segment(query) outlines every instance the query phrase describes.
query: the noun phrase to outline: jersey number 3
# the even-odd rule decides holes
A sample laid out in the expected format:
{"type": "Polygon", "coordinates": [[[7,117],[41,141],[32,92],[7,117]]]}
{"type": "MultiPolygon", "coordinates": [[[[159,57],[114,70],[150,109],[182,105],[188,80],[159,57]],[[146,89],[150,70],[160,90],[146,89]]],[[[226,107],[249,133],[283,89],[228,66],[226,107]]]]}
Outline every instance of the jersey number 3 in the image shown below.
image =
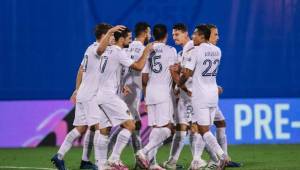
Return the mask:
{"type": "Polygon", "coordinates": [[[218,71],[218,68],[220,61],[221,60],[217,59],[213,61],[209,59],[206,59],[203,63],[203,65],[207,65],[207,68],[203,71],[202,76],[216,76],[218,71]],[[214,69],[211,69],[212,68],[214,69]]]}

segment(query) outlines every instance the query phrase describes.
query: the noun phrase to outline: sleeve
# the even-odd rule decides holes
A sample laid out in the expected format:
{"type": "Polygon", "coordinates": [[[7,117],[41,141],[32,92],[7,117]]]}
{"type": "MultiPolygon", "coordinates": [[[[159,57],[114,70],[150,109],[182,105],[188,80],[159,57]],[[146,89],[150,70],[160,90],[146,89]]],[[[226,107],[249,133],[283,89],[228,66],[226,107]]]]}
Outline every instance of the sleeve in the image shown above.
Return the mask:
{"type": "Polygon", "coordinates": [[[122,51],[118,57],[119,57],[119,60],[120,64],[126,67],[130,67],[135,61],[130,58],[127,54],[126,52],[122,51]]]}
{"type": "Polygon", "coordinates": [[[195,68],[197,61],[197,54],[198,56],[197,51],[199,51],[195,49],[193,50],[192,50],[189,56],[185,58],[183,63],[183,67],[189,69],[193,71],[195,68]]]}
{"type": "Polygon", "coordinates": [[[171,62],[170,65],[172,65],[176,63],[178,63],[178,58],[179,60],[177,52],[175,48],[172,48],[171,57],[169,58],[173,59],[169,62],[171,62]]]}

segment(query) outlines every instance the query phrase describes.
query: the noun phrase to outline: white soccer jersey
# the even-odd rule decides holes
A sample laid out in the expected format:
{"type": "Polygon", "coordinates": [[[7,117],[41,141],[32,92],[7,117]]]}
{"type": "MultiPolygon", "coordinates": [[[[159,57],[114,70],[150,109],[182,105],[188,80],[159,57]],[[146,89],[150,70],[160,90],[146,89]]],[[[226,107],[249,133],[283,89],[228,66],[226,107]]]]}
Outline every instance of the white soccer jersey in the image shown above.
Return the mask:
{"type": "Polygon", "coordinates": [[[143,70],[143,73],[149,73],[149,80],[147,84],[146,91],[146,99],[145,97],[146,104],[156,104],[164,102],[171,100],[171,94],[172,80],[171,75],[169,70],[169,66],[172,65],[177,62],[177,56],[176,49],[163,43],[154,43],[153,47],[155,51],[151,53],[147,62],[143,70]]]}
{"type": "MultiPolygon", "coordinates": [[[[137,85],[138,88],[142,89],[141,75],[140,71],[137,71],[129,68],[125,68],[125,74],[123,78],[124,78],[124,84],[133,84],[137,85]]],[[[135,61],[137,61],[142,55],[145,48],[145,47],[142,43],[142,42],[136,40],[131,43],[130,42],[129,48],[126,49],[126,52],[130,57],[132,59],[135,61]]]]}
{"type": "Polygon", "coordinates": [[[217,47],[211,44],[207,43],[203,43],[199,46],[194,48],[191,52],[191,58],[185,62],[184,67],[194,71],[193,74],[193,86],[192,98],[193,102],[197,103],[198,107],[204,107],[202,108],[213,107],[217,107],[218,99],[218,89],[216,81],[216,77],[221,57],[221,50],[217,47]]]}
{"type": "MultiPolygon", "coordinates": [[[[191,40],[187,42],[184,46],[182,51],[178,53],[178,60],[183,68],[184,64],[184,63],[186,60],[190,60],[188,59],[193,56],[189,55],[191,54],[191,51],[194,47],[193,41],[191,40]]],[[[191,101],[191,97],[189,97],[185,91],[181,90],[180,91],[180,98],[181,98],[185,101],[191,101]]],[[[190,77],[185,84],[188,90],[192,92],[192,77],[190,77]]]]}
{"type": "Polygon", "coordinates": [[[118,91],[120,84],[121,74],[122,68],[123,66],[128,67],[134,63],[134,60],[131,59],[126,53],[126,52],[119,47],[115,45],[111,46],[109,46],[102,55],[101,58],[100,62],[100,66],[98,70],[99,72],[99,76],[98,80],[99,82],[99,86],[97,96],[98,100],[100,103],[107,102],[108,99],[107,96],[114,94],[114,95],[118,93],[118,91]]]}
{"type": "Polygon", "coordinates": [[[84,57],[81,63],[81,65],[83,69],[82,81],[78,90],[77,95],[77,101],[80,102],[91,100],[92,97],[96,95],[98,86],[98,69],[100,62],[100,58],[97,54],[96,50],[97,50],[99,43],[95,42],[89,46],[86,51],[84,55],[84,57]]]}

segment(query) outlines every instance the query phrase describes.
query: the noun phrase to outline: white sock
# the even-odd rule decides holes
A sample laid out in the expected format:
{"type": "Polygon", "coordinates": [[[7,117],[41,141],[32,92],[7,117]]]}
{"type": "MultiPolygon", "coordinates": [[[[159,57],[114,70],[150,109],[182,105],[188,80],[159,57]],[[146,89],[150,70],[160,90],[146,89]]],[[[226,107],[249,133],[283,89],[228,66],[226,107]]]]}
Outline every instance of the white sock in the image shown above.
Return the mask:
{"type": "Polygon", "coordinates": [[[132,141],[132,145],[134,150],[134,153],[137,153],[138,150],[142,149],[142,145],[141,140],[139,133],[139,131],[137,130],[133,132],[132,135],[132,139],[131,137],[132,141]]]}
{"type": "Polygon", "coordinates": [[[120,157],[121,153],[127,144],[131,136],[131,132],[127,129],[123,128],[120,132],[117,138],[116,143],[114,147],[111,155],[109,159],[112,160],[120,160],[120,157]]]}
{"type": "Polygon", "coordinates": [[[228,155],[227,146],[227,140],[226,131],[225,133],[226,128],[224,127],[222,128],[217,128],[216,131],[216,137],[219,144],[226,155],[228,155]]]}
{"type": "Polygon", "coordinates": [[[158,151],[158,149],[164,144],[162,143],[160,144],[150,151],[147,156],[149,160],[151,166],[152,165],[156,165],[157,163],[156,159],[156,155],[158,151]]]}
{"type": "Polygon", "coordinates": [[[89,128],[85,134],[84,138],[83,145],[82,160],[85,161],[89,161],[89,159],[93,146],[94,131],[91,131],[89,128]]]}
{"type": "Polygon", "coordinates": [[[191,145],[192,149],[193,160],[200,160],[205,146],[205,143],[202,137],[199,133],[192,133],[190,137],[191,141],[191,145]]]}
{"type": "Polygon", "coordinates": [[[171,131],[170,129],[166,127],[161,127],[163,128],[153,128],[150,134],[151,138],[150,136],[148,144],[142,149],[142,152],[146,155],[153,149],[159,145],[171,135],[171,131]]]}
{"type": "Polygon", "coordinates": [[[65,138],[63,142],[58,151],[58,157],[59,159],[63,159],[64,156],[66,152],[68,152],[72,146],[73,142],[79,137],[80,137],[80,132],[75,128],[69,132],[65,138]]]}
{"type": "Polygon", "coordinates": [[[170,153],[169,161],[173,162],[171,163],[176,163],[179,158],[181,152],[184,146],[184,139],[187,133],[185,132],[187,131],[176,131],[173,137],[170,153]]]}
{"type": "Polygon", "coordinates": [[[123,128],[119,126],[113,131],[114,132],[110,135],[109,139],[108,150],[108,155],[110,155],[113,149],[116,142],[118,136],[120,132],[123,128]]]}
{"type": "Polygon", "coordinates": [[[209,145],[208,146],[206,143],[205,148],[209,155],[211,160],[215,161],[213,162],[218,162],[219,160],[215,152],[213,152],[209,145]]]}
{"type": "Polygon", "coordinates": [[[213,152],[215,152],[221,159],[224,155],[224,153],[222,149],[218,143],[214,135],[209,131],[207,132],[203,135],[203,138],[206,144],[209,145],[209,146],[213,152]]]}
{"type": "Polygon", "coordinates": [[[109,137],[105,135],[102,135],[99,130],[96,130],[95,132],[94,141],[94,145],[95,155],[96,163],[98,167],[101,167],[106,163],[107,159],[107,149],[108,147],[109,137]]]}

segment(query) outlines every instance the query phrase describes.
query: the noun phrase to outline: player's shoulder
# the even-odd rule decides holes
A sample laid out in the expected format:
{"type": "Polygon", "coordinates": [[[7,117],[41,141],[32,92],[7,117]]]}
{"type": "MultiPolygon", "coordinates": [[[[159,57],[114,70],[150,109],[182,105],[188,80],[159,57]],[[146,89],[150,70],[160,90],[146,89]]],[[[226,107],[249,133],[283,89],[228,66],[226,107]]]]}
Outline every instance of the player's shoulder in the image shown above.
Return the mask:
{"type": "Polygon", "coordinates": [[[165,48],[173,53],[177,54],[177,52],[176,48],[175,48],[172,46],[165,44],[165,48]]]}

